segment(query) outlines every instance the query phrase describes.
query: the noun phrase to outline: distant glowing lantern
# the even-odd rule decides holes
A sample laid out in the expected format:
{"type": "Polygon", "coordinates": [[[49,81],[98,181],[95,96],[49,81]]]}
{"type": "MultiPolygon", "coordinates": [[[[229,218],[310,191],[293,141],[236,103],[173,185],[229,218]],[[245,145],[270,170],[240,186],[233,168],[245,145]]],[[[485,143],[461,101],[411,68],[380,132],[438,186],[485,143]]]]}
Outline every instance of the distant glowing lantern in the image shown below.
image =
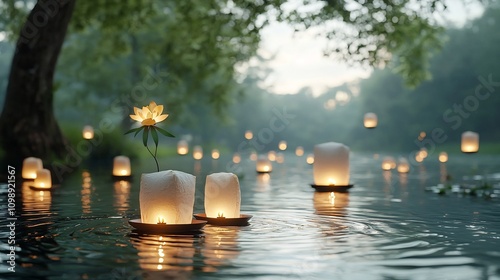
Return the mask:
{"type": "Polygon", "coordinates": [[[369,129],[374,128],[377,126],[378,120],[377,115],[373,113],[366,113],[364,116],[364,126],[369,129]]]}
{"type": "Polygon", "coordinates": [[[186,155],[188,152],[189,151],[188,142],[184,140],[180,140],[177,145],[177,153],[180,155],[186,155]]]}
{"type": "Polygon", "coordinates": [[[314,162],[314,155],[310,154],[308,156],[307,154],[306,162],[309,164],[313,164],[314,162]]]}
{"type": "Polygon", "coordinates": [[[415,157],[416,162],[423,162],[424,158],[422,157],[420,153],[417,153],[415,157]]]}
{"type": "Polygon", "coordinates": [[[303,147],[299,146],[296,148],[295,154],[296,152],[296,156],[303,156],[304,152],[304,151],[303,147]]]}
{"type": "Polygon", "coordinates": [[[249,130],[248,129],[245,133],[245,137],[247,140],[251,140],[253,137],[253,132],[249,130]]]}
{"type": "Polygon", "coordinates": [[[250,160],[255,161],[257,160],[258,156],[256,152],[254,151],[252,151],[250,155],[250,160]]]}
{"type": "Polygon", "coordinates": [[[36,177],[34,181],[34,187],[38,188],[39,189],[50,189],[52,186],[51,174],[49,170],[47,169],[41,169],[37,171],[36,177]]]}
{"type": "Polygon", "coordinates": [[[428,154],[428,152],[426,148],[421,148],[421,150],[419,152],[420,157],[423,159],[427,158],[428,154]]]}
{"type": "Polygon", "coordinates": [[[321,186],[335,185],[338,186],[345,186],[349,185],[349,157],[350,149],[346,146],[340,143],[329,142],[314,146],[314,163],[313,167],[314,183],[321,186]]]}
{"type": "Polygon", "coordinates": [[[272,171],[272,164],[268,157],[263,156],[259,156],[256,163],[256,171],[260,173],[268,173],[272,171]]]}
{"type": "Polygon", "coordinates": [[[394,158],[392,157],[385,157],[382,162],[382,166],[381,166],[383,170],[390,170],[396,168],[396,162],[394,158]]]}
{"type": "Polygon", "coordinates": [[[419,133],[418,139],[419,141],[423,141],[427,134],[425,134],[427,133],[423,131],[419,133]]]}
{"type": "Polygon", "coordinates": [[[282,153],[277,153],[276,158],[276,162],[282,164],[280,163],[284,163],[284,154],[282,153]]]}
{"type": "Polygon", "coordinates": [[[237,164],[241,162],[241,156],[237,153],[236,152],[233,156],[233,163],[237,164]]]}
{"type": "Polygon", "coordinates": [[[37,175],[37,171],[44,168],[43,167],[42,160],[38,158],[33,157],[29,157],[24,159],[23,163],[22,172],[22,178],[27,179],[35,179],[37,175]]]}
{"type": "Polygon", "coordinates": [[[219,159],[220,155],[220,153],[218,149],[213,149],[211,153],[212,159],[219,159]]]}
{"type": "Polygon", "coordinates": [[[474,132],[468,131],[467,131],[462,134],[461,147],[461,151],[465,153],[473,153],[478,152],[479,148],[479,134],[474,132]]]}
{"type": "Polygon", "coordinates": [[[206,176],[205,193],[205,212],[206,216],[216,218],[216,217],[227,218],[239,218],[240,216],[241,193],[238,178],[234,173],[214,173],[206,176]]]}
{"type": "Polygon", "coordinates": [[[286,150],[287,146],[287,142],[285,141],[280,141],[278,146],[281,151],[282,149],[282,151],[286,150]]]}
{"type": "Polygon", "coordinates": [[[82,133],[83,134],[83,138],[87,140],[90,140],[94,138],[94,130],[92,126],[87,125],[85,126],[84,127],[82,133]]]}
{"type": "Polygon", "coordinates": [[[203,157],[203,150],[201,146],[194,146],[193,149],[193,158],[196,160],[201,160],[203,157]]]}
{"type": "Polygon", "coordinates": [[[408,162],[405,158],[400,158],[397,167],[397,171],[400,173],[408,173],[410,169],[410,166],[408,162]]]}
{"type": "Polygon", "coordinates": [[[191,224],[192,220],[193,210],[195,195],[195,176],[179,171],[168,170],[152,173],[142,174],[140,186],[140,194],[139,194],[141,218],[141,223],[160,224],[191,224]]]}
{"type": "Polygon", "coordinates": [[[124,176],[131,176],[131,169],[130,160],[128,157],[124,156],[117,156],[114,158],[113,171],[113,176],[119,176],[117,177],[124,176]]]}
{"type": "Polygon", "coordinates": [[[276,152],[274,151],[269,151],[268,154],[268,159],[271,161],[276,161],[276,152]]]}
{"type": "Polygon", "coordinates": [[[443,163],[447,162],[448,160],[448,154],[445,152],[441,152],[439,155],[439,161],[443,163]]]}

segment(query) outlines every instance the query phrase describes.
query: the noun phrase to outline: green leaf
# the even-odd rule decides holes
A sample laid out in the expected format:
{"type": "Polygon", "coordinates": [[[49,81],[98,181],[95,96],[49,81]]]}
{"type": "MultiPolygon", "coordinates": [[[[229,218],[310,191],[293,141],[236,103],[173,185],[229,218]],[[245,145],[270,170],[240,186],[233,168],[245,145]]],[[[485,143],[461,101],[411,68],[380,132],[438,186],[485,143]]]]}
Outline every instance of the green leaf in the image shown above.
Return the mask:
{"type": "Polygon", "coordinates": [[[157,130],[164,135],[168,137],[175,137],[174,135],[169,132],[165,130],[160,128],[161,127],[156,127],[157,130]]]}
{"type": "Polygon", "coordinates": [[[141,126],[140,129],[135,132],[134,137],[138,135],[137,134],[145,128],[144,126],[141,126]]]}
{"type": "Polygon", "coordinates": [[[156,127],[152,126],[150,127],[151,131],[152,137],[156,146],[158,146],[158,135],[156,129],[156,127]]]}
{"type": "Polygon", "coordinates": [[[149,133],[149,127],[145,127],[145,129],[143,135],[143,143],[146,148],[147,146],[148,139],[149,133]]]}
{"type": "MultiPolygon", "coordinates": [[[[125,135],[129,134],[133,132],[139,131],[144,127],[140,126],[142,127],[131,129],[124,133],[124,135],[125,135]]],[[[137,133],[136,134],[137,136],[137,133]]]]}

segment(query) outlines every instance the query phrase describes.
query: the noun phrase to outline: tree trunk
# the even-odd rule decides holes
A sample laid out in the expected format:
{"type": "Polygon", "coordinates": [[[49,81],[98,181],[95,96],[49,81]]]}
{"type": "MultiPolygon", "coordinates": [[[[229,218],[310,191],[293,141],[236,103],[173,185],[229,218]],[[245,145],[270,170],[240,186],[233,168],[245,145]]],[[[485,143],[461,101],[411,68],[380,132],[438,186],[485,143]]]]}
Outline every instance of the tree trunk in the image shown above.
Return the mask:
{"type": "Polygon", "coordinates": [[[61,157],[65,154],[67,142],[61,132],[53,114],[53,80],[56,64],[75,4],[75,0],[39,0],[30,13],[23,27],[19,38],[17,42],[10,73],[4,106],[0,119],[0,126],[1,144],[8,159],[21,159],[28,156],[34,156],[46,158],[54,154],[61,157]]]}

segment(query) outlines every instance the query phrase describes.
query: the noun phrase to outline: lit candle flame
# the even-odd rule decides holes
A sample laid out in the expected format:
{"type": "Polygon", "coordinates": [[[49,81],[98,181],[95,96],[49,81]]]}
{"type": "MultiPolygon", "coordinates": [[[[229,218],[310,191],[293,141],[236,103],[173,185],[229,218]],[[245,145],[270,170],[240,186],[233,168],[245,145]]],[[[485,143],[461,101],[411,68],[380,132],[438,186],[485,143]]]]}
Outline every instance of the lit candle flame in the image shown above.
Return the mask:
{"type": "Polygon", "coordinates": [[[218,212],[217,218],[225,218],[223,212],[218,212]]]}
{"type": "Polygon", "coordinates": [[[162,218],[158,217],[158,223],[156,224],[166,224],[165,220],[163,219],[165,218],[162,218]]]}
{"type": "Polygon", "coordinates": [[[127,171],[123,169],[121,172],[122,175],[127,175],[127,171]]]}
{"type": "Polygon", "coordinates": [[[335,185],[335,180],[331,178],[329,178],[328,182],[329,180],[329,185],[335,185]]]}

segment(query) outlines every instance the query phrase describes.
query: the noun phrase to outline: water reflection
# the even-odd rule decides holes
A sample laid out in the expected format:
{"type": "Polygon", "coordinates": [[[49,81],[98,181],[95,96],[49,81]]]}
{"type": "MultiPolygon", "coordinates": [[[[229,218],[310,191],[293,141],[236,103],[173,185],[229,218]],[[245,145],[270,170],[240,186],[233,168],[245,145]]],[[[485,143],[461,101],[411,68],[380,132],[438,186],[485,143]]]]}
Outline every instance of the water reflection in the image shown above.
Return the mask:
{"type": "Polygon", "coordinates": [[[85,214],[89,214],[92,212],[91,209],[91,195],[92,189],[91,191],[92,184],[92,180],[90,172],[86,171],[82,171],[82,178],[83,182],[82,183],[81,196],[82,212],[85,214]]]}
{"type": "Polygon", "coordinates": [[[400,186],[406,189],[408,182],[408,173],[399,173],[399,180],[400,186]]]}
{"type": "Polygon", "coordinates": [[[257,176],[257,178],[256,191],[261,192],[266,192],[270,187],[270,185],[271,177],[269,173],[259,173],[257,176]]]}
{"type": "Polygon", "coordinates": [[[447,170],[446,163],[440,163],[440,182],[444,184],[447,183],[448,179],[448,174],[447,170]]]}
{"type": "Polygon", "coordinates": [[[33,190],[29,187],[29,183],[23,182],[22,187],[22,194],[23,208],[24,212],[37,212],[37,214],[50,214],[50,210],[52,202],[52,195],[50,191],[37,191],[33,190]]]}
{"type": "Polygon", "coordinates": [[[193,172],[196,177],[199,177],[201,172],[201,164],[200,160],[196,160],[194,163],[194,165],[193,172]]]}
{"type": "Polygon", "coordinates": [[[214,227],[208,226],[204,228],[205,235],[205,246],[201,251],[204,257],[204,264],[203,271],[217,271],[216,267],[227,264],[229,261],[234,259],[239,256],[240,252],[238,241],[239,227],[214,227]]]}
{"type": "Polygon", "coordinates": [[[121,213],[125,212],[129,210],[129,200],[131,184],[129,181],[121,180],[120,181],[116,181],[114,184],[114,206],[117,211],[121,213]]]}
{"type": "Polygon", "coordinates": [[[342,217],[346,215],[346,208],[349,203],[349,193],[329,192],[315,192],[314,195],[313,201],[315,213],[320,215],[335,216],[340,216],[342,217]]]}

